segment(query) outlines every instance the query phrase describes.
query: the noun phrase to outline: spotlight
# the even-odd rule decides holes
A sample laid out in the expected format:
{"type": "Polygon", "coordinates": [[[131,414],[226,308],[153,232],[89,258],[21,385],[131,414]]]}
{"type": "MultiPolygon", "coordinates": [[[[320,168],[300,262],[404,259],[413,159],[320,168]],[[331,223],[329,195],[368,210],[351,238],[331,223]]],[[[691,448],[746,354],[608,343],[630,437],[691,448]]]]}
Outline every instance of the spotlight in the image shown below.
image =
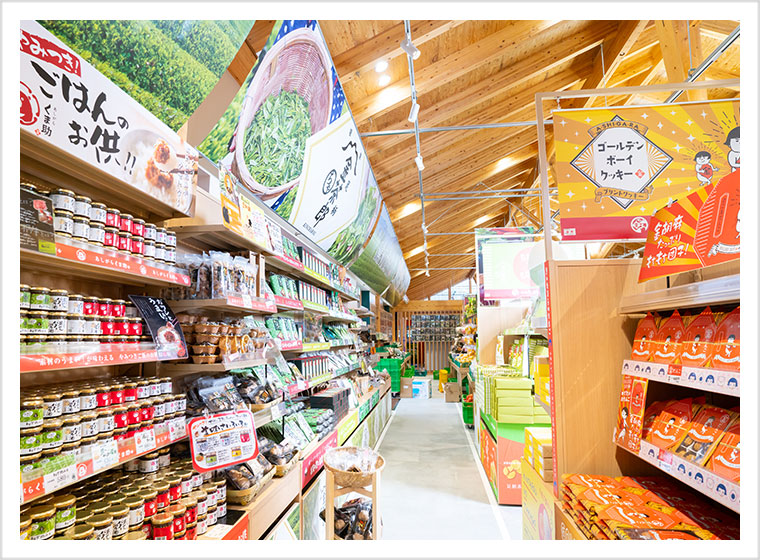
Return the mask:
{"type": "Polygon", "coordinates": [[[384,74],[380,76],[379,80],[379,84],[382,88],[383,87],[389,84],[391,80],[390,76],[386,74],[384,74]]]}
{"type": "Polygon", "coordinates": [[[381,60],[376,64],[375,69],[376,73],[381,73],[385,71],[388,67],[388,62],[385,60],[381,60]]]}
{"type": "Polygon", "coordinates": [[[413,101],[411,108],[410,113],[408,117],[408,122],[413,123],[416,121],[420,107],[418,103],[414,102],[413,101]]]}
{"type": "Polygon", "coordinates": [[[416,165],[419,171],[425,170],[424,169],[424,165],[422,157],[419,153],[414,159],[416,165]]]}
{"type": "Polygon", "coordinates": [[[426,270],[425,272],[425,276],[428,277],[430,276],[429,270],[426,270]]]}
{"type": "Polygon", "coordinates": [[[420,51],[414,46],[409,38],[405,38],[405,39],[401,41],[400,45],[403,51],[410,56],[415,61],[420,55],[420,51]]]}

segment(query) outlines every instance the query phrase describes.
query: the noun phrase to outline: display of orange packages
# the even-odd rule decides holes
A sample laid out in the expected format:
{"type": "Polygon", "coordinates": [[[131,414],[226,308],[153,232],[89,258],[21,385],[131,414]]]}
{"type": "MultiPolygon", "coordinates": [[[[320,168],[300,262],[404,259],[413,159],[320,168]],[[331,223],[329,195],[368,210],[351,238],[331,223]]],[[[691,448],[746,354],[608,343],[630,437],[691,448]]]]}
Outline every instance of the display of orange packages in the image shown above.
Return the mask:
{"type": "Polygon", "coordinates": [[[654,340],[658,330],[657,319],[653,314],[649,313],[639,321],[634,337],[634,341],[632,350],[631,359],[639,361],[651,361],[654,340]]]}
{"type": "Polygon", "coordinates": [[[713,356],[715,348],[713,343],[716,337],[717,331],[717,327],[713,313],[708,307],[690,322],[686,329],[682,343],[681,364],[694,367],[707,367],[713,356]]]}
{"type": "Polygon", "coordinates": [[[614,478],[604,475],[574,474],[567,474],[563,476],[563,483],[567,485],[571,484],[590,488],[595,487],[600,487],[619,488],[620,485],[614,478]]]}
{"type": "Polygon", "coordinates": [[[636,506],[614,505],[603,509],[598,512],[599,520],[607,525],[608,528],[614,532],[619,528],[628,528],[655,529],[664,530],[674,528],[680,521],[662,512],[644,505],[636,506]]]}
{"type": "Polygon", "coordinates": [[[682,440],[688,429],[694,416],[693,405],[693,399],[688,398],[681,400],[672,402],[665,407],[656,420],[649,434],[648,440],[656,446],[662,449],[668,450],[675,447],[682,440]]]}
{"type": "Polygon", "coordinates": [[[652,361],[665,364],[679,364],[682,350],[682,342],[684,338],[685,330],[685,326],[681,316],[676,309],[671,316],[662,322],[658,330],[653,343],[652,361]]]}
{"type": "Polygon", "coordinates": [[[667,405],[674,401],[656,401],[649,406],[646,410],[643,418],[641,438],[647,440],[653,426],[658,416],[667,405]]]}
{"type": "Polygon", "coordinates": [[[716,407],[706,405],[701,408],[692,421],[686,433],[674,451],[675,454],[698,465],[703,465],[708,461],[724,433],[735,417],[735,413],[716,407]]]}
{"type": "Polygon", "coordinates": [[[716,334],[714,345],[714,353],[712,359],[712,367],[716,369],[734,371],[740,371],[740,308],[738,307],[725,316],[718,324],[716,334]]]}
{"type": "Polygon", "coordinates": [[[616,530],[620,540],[701,540],[698,536],[687,530],[662,530],[652,529],[622,528],[616,530]]]}
{"type": "Polygon", "coordinates": [[[709,467],[712,472],[721,477],[737,484],[740,482],[740,422],[738,416],[727,429],[711,457],[709,461],[709,467]]]}

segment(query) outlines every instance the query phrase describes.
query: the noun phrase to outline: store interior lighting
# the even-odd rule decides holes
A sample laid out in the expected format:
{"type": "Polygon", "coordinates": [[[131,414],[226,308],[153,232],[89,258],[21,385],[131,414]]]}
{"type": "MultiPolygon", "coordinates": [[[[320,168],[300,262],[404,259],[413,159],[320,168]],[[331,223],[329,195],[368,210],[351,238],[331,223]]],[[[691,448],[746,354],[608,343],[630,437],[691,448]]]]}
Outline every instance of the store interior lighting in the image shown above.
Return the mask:
{"type": "Polygon", "coordinates": [[[420,108],[419,104],[415,101],[413,101],[408,119],[409,122],[414,123],[417,119],[418,113],[420,108]]]}
{"type": "Polygon", "coordinates": [[[414,160],[417,167],[419,171],[425,170],[424,169],[424,165],[422,157],[419,153],[417,155],[414,160]]]}
{"type": "Polygon", "coordinates": [[[379,61],[378,61],[375,67],[375,71],[378,73],[381,73],[388,69],[388,62],[385,60],[381,60],[379,61]]]}
{"type": "Polygon", "coordinates": [[[410,56],[415,61],[420,55],[420,51],[416,48],[408,37],[401,41],[400,45],[403,51],[410,56]]]}
{"type": "Polygon", "coordinates": [[[384,87],[390,83],[391,79],[389,75],[385,74],[384,74],[380,76],[379,81],[379,86],[384,87]]]}

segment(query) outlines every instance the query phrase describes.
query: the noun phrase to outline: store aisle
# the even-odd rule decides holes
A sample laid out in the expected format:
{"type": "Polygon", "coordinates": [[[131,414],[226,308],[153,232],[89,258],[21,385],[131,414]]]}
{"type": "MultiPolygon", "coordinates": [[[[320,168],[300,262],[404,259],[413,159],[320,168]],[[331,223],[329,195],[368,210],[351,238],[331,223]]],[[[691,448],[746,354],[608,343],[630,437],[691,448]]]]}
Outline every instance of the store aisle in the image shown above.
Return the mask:
{"type": "Polygon", "coordinates": [[[486,492],[470,444],[471,439],[463,427],[460,409],[456,403],[445,403],[435,384],[433,399],[401,399],[379,449],[386,461],[382,477],[382,512],[384,527],[383,538],[387,540],[412,539],[418,540],[465,539],[519,539],[521,535],[521,521],[520,508],[492,505],[486,492]]]}

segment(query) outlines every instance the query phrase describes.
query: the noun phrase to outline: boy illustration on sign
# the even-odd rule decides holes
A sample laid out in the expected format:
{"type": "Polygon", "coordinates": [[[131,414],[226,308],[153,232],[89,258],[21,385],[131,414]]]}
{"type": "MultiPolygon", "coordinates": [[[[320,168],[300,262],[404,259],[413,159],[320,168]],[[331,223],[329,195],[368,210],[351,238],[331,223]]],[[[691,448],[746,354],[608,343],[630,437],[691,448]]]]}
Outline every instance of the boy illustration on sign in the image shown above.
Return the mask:
{"type": "Polygon", "coordinates": [[[711,183],[714,172],[719,170],[710,162],[711,158],[711,154],[706,151],[698,151],[694,158],[696,175],[698,180],[700,180],[700,186],[705,186],[711,183]]]}
{"type": "Polygon", "coordinates": [[[737,126],[728,133],[725,144],[730,150],[727,156],[728,163],[732,172],[740,168],[740,127],[737,126]]]}

